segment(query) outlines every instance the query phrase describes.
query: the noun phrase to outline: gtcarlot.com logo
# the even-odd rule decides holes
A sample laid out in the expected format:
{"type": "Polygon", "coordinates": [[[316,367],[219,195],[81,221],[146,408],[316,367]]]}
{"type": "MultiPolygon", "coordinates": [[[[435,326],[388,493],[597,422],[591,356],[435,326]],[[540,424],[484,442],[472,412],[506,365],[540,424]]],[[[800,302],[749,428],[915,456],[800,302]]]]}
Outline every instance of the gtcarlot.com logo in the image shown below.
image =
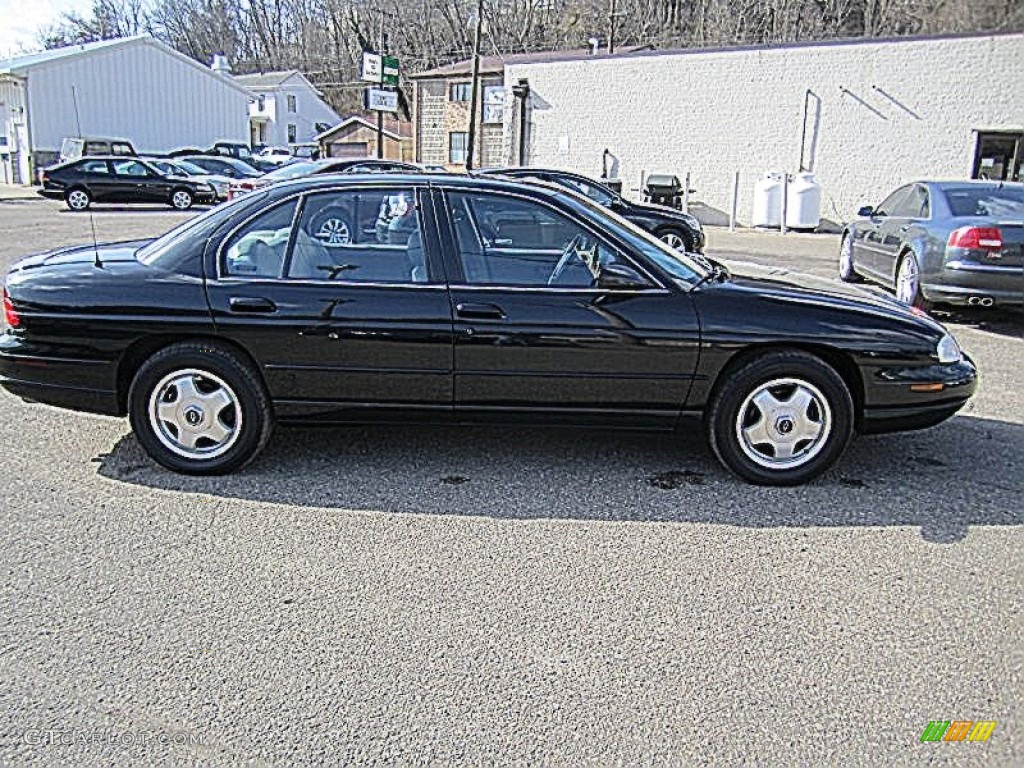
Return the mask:
{"type": "Polygon", "coordinates": [[[28,729],[22,735],[24,743],[35,746],[84,744],[90,745],[107,744],[124,746],[156,744],[161,746],[174,745],[179,746],[201,744],[201,739],[197,734],[182,732],[171,732],[159,730],[123,730],[107,728],[86,729],[72,728],[50,728],[48,729],[28,729]]]}
{"type": "Polygon", "coordinates": [[[988,741],[997,723],[996,721],[930,721],[920,738],[920,742],[955,741],[968,741],[983,742],[988,741]]]}

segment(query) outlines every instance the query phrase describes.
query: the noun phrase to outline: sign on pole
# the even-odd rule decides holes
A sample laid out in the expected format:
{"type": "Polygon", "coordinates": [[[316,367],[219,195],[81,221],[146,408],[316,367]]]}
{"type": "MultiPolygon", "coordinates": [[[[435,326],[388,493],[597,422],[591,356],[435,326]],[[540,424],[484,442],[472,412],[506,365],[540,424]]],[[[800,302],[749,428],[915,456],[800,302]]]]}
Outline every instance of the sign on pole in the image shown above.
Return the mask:
{"type": "Polygon", "coordinates": [[[384,85],[397,86],[399,82],[399,62],[397,58],[384,55],[382,58],[382,77],[381,81],[384,85]]]}
{"type": "Polygon", "coordinates": [[[398,92],[385,90],[379,88],[367,87],[364,92],[364,105],[366,109],[375,111],[386,112],[398,112],[398,92]]]}
{"type": "Polygon", "coordinates": [[[360,78],[364,81],[376,83],[380,83],[382,75],[382,56],[373,52],[364,51],[362,55],[362,64],[360,78]]]}

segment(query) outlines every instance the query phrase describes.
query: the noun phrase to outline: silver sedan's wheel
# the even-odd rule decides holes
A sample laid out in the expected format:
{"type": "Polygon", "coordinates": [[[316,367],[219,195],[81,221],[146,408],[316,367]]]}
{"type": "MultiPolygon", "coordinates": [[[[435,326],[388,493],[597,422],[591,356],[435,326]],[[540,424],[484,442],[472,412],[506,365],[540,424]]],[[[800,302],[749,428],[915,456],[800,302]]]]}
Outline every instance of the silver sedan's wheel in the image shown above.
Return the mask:
{"type": "Polygon", "coordinates": [[[660,239],[674,249],[684,251],[685,249],[685,242],[681,236],[674,232],[666,232],[661,235],[660,239]]]}
{"type": "Polygon", "coordinates": [[[809,382],[798,378],[778,378],[761,385],[746,397],[738,412],[735,427],[740,448],[750,460],[763,467],[775,470],[796,468],[812,460],[824,447],[831,433],[832,415],[827,399],[818,388],[809,382]]]}
{"type": "Polygon", "coordinates": [[[919,269],[916,258],[912,254],[908,254],[900,261],[896,281],[896,298],[905,304],[914,305],[918,303],[920,295],[920,278],[919,269]]]}
{"type": "Polygon", "coordinates": [[[87,209],[90,203],[90,196],[83,190],[73,190],[67,194],[66,202],[71,210],[79,211],[87,209]]]}
{"type": "Polygon", "coordinates": [[[242,428],[242,409],[237,395],[223,379],[210,372],[192,368],[174,371],[163,377],[152,391],[148,408],[150,424],[155,435],[164,447],[181,457],[194,460],[215,458],[230,450],[238,438],[242,428]]]}
{"type": "Polygon", "coordinates": [[[184,190],[177,190],[172,196],[172,206],[179,210],[186,210],[192,207],[193,202],[193,198],[191,194],[184,190]]]}
{"type": "Polygon", "coordinates": [[[316,233],[315,237],[326,245],[331,245],[333,246],[347,244],[351,242],[351,233],[348,224],[343,219],[336,217],[330,217],[321,221],[316,233]]]}

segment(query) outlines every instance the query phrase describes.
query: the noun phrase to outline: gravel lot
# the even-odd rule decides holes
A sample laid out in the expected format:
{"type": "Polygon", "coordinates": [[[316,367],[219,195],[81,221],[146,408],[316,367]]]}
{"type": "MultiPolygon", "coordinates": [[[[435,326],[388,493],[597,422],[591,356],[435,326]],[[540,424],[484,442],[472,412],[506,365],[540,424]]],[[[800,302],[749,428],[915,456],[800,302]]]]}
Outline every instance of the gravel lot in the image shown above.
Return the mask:
{"type": "MultiPolygon", "coordinates": [[[[672,443],[658,436],[547,431],[394,429],[278,430],[264,456],[241,475],[192,480],[158,469],[145,458],[122,421],[56,411],[0,394],[0,568],[0,764],[7,765],[635,765],[1024,765],[1024,470],[1022,319],[1002,313],[943,316],[984,374],[980,392],[965,413],[932,431],[859,439],[836,469],[809,487],[761,490],[741,484],[717,466],[696,429],[672,443]],[[932,719],[998,720],[989,743],[919,743],[920,733],[932,719]]],[[[32,251],[90,240],[89,219],[42,200],[0,200],[0,268],[32,251]]],[[[709,253],[834,274],[835,237],[711,231],[709,253]]],[[[97,211],[94,224],[100,240],[157,234],[187,216],[158,209],[97,211]]]]}

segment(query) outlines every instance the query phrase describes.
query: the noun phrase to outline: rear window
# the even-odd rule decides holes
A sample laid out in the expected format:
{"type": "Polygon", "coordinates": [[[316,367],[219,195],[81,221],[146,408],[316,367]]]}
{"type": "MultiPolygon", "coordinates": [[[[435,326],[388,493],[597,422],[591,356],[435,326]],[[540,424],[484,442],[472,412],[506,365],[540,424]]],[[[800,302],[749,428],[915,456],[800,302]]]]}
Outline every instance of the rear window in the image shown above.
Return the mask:
{"type": "Polygon", "coordinates": [[[1018,217],[1024,215],[1024,187],[996,186],[989,187],[979,186],[966,186],[943,189],[943,192],[953,215],[958,217],[989,216],[997,217],[1008,216],[1018,217]]]}

